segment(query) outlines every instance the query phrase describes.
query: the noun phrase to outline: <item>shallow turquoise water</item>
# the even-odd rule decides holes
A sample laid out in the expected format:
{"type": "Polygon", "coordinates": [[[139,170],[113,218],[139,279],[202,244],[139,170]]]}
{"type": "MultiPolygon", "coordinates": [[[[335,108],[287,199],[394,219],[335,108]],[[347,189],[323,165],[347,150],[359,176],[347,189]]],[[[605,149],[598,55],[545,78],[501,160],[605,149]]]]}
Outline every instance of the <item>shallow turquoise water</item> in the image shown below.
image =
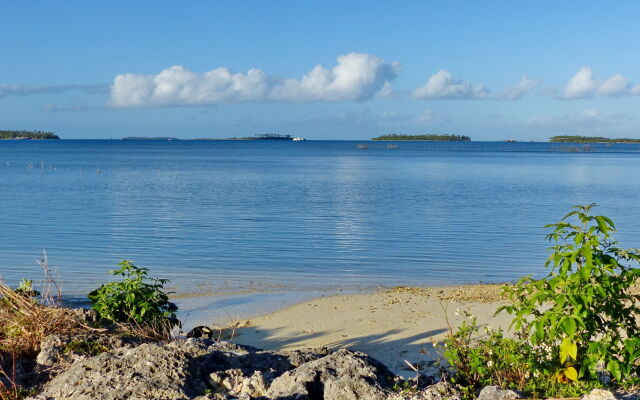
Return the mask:
{"type": "Polygon", "coordinates": [[[543,225],[559,220],[573,204],[598,202],[598,212],[612,217],[618,226],[623,247],[640,247],[640,146],[635,144],[589,145],[534,143],[461,143],[310,141],[305,142],[64,140],[60,141],[0,141],[0,275],[13,284],[24,276],[40,277],[37,260],[45,248],[50,262],[66,293],[81,294],[110,278],[107,273],[120,259],[130,259],[171,280],[177,292],[221,292],[368,287],[398,284],[435,284],[512,280],[523,274],[542,274],[547,245],[543,225]]]}

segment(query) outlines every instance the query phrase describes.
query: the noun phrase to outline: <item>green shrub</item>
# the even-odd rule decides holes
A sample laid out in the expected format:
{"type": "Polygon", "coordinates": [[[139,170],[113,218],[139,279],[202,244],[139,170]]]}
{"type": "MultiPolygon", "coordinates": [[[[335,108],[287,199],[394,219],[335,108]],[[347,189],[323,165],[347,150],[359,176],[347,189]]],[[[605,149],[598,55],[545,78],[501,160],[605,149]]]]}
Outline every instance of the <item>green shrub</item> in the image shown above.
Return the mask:
{"type": "Polygon", "coordinates": [[[551,268],[549,274],[542,279],[522,278],[516,285],[504,287],[513,304],[498,308],[514,316],[511,328],[515,330],[515,339],[505,338],[502,331],[487,331],[486,337],[478,338],[479,329],[475,317],[465,312],[465,320],[456,332],[451,331],[442,348],[451,381],[459,386],[464,398],[473,398],[477,390],[484,386],[491,385],[520,390],[531,396],[573,397],[584,393],[593,388],[606,386],[627,387],[640,382],[640,328],[636,320],[640,315],[639,296],[629,294],[630,290],[640,276],[640,269],[635,267],[640,260],[640,249],[621,249],[611,238],[611,232],[616,231],[613,222],[607,217],[589,215],[593,205],[578,206],[558,223],[545,226],[553,229],[546,239],[554,242],[546,266],[551,268]]]}
{"type": "Polygon", "coordinates": [[[597,380],[567,384],[558,382],[552,375],[536,370],[536,364],[542,355],[521,338],[506,338],[501,330],[493,330],[487,327],[482,337],[475,317],[466,311],[461,311],[465,318],[457,331],[451,333],[439,347],[448,365],[444,366],[445,375],[449,375],[448,380],[460,390],[462,398],[466,400],[476,399],[479,390],[486,386],[496,385],[502,388],[520,391],[528,397],[538,398],[545,397],[577,397],[593,388],[605,386],[597,380]]]}
{"type": "Polygon", "coordinates": [[[106,283],[87,295],[92,303],[92,307],[98,314],[100,319],[116,323],[120,322],[141,324],[163,322],[175,319],[177,306],[169,301],[169,292],[164,292],[164,285],[169,281],[165,279],[148,278],[148,269],[135,266],[131,261],[125,260],[118,264],[120,269],[109,272],[114,275],[123,277],[122,281],[106,283]]]}
{"type": "Polygon", "coordinates": [[[559,222],[546,226],[554,229],[546,238],[554,243],[546,265],[552,269],[544,279],[534,280],[527,276],[509,290],[513,304],[501,308],[514,316],[512,326],[524,336],[535,349],[544,350],[547,355],[536,363],[535,369],[554,376],[558,381],[597,379],[609,374],[615,382],[640,377],[640,329],[636,320],[640,313],[638,305],[639,296],[630,295],[629,290],[640,276],[640,269],[634,267],[640,260],[640,249],[621,249],[610,235],[615,229],[613,222],[607,217],[590,215],[591,205],[577,207],[559,222]],[[578,222],[569,222],[572,217],[578,222]]]}

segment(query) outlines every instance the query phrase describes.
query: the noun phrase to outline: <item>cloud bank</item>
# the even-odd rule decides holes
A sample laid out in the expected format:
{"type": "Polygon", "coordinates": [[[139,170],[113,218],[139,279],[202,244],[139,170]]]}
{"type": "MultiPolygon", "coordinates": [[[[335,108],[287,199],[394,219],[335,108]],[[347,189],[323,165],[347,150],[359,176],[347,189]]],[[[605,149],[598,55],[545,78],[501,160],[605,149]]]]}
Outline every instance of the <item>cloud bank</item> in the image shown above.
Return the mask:
{"type": "Polygon", "coordinates": [[[474,85],[462,80],[454,79],[452,73],[443,69],[430,77],[424,86],[420,87],[413,92],[413,97],[420,99],[483,99],[488,97],[489,91],[484,85],[474,85]]]}
{"type": "Polygon", "coordinates": [[[597,79],[593,70],[589,67],[581,67],[570,79],[565,87],[561,96],[562,99],[572,100],[589,98],[595,95],[617,97],[627,95],[640,94],[640,84],[633,86],[627,78],[620,74],[617,74],[603,81],[597,79]]]}
{"type": "Polygon", "coordinates": [[[227,68],[219,68],[202,73],[196,73],[182,66],[174,66],[166,69],[155,75],[145,75],[130,73],[117,75],[111,87],[110,106],[119,108],[206,105],[247,102],[281,102],[298,103],[313,102],[364,101],[389,91],[389,85],[396,77],[400,69],[399,63],[388,63],[374,55],[361,53],[351,53],[337,57],[337,65],[330,69],[318,65],[301,78],[281,79],[269,76],[261,69],[251,69],[245,73],[236,73],[227,68]]]}

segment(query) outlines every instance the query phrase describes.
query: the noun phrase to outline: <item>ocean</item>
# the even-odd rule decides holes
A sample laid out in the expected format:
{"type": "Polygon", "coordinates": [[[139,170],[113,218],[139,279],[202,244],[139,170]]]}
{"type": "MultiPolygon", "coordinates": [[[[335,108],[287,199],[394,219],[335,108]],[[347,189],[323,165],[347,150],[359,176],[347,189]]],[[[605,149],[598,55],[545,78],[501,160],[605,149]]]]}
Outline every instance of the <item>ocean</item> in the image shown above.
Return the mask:
{"type": "Polygon", "coordinates": [[[29,141],[0,141],[0,276],[12,285],[24,277],[38,280],[43,275],[37,262],[46,250],[49,265],[67,296],[81,296],[111,278],[108,273],[123,258],[150,269],[152,275],[170,279],[171,289],[178,294],[225,294],[278,293],[303,290],[347,290],[396,285],[430,285],[512,281],[525,274],[543,275],[547,249],[545,224],[556,222],[576,204],[599,203],[594,212],[611,217],[620,231],[615,235],[623,247],[640,247],[640,144],[573,144],[484,142],[254,141],[35,140],[29,141]]]}

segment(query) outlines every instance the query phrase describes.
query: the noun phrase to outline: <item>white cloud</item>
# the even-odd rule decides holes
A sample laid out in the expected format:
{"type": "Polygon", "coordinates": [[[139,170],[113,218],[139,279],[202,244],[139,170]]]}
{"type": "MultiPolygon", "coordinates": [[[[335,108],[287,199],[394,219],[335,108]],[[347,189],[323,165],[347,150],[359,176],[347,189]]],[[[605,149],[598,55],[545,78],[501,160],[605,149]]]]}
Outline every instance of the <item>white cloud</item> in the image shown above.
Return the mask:
{"type": "Polygon", "coordinates": [[[629,91],[630,85],[629,80],[620,74],[617,74],[601,83],[597,89],[597,93],[601,95],[612,96],[619,96],[629,91]]]}
{"type": "Polygon", "coordinates": [[[500,99],[511,100],[517,100],[523,97],[529,93],[534,89],[541,84],[541,80],[528,78],[525,74],[515,86],[506,89],[496,97],[500,99]]]}
{"type": "Polygon", "coordinates": [[[330,70],[318,65],[300,79],[279,79],[270,77],[260,69],[252,69],[245,73],[235,73],[226,68],[220,68],[199,74],[181,66],[170,67],[156,75],[122,74],[115,77],[111,90],[110,104],[115,107],[134,107],[192,105],[208,105],[243,102],[268,102],[361,101],[371,99],[379,93],[386,94],[390,92],[390,82],[394,80],[400,68],[397,63],[387,63],[374,55],[359,53],[351,53],[337,57],[337,65],[330,70]]]}
{"type": "Polygon", "coordinates": [[[445,70],[440,70],[429,78],[425,85],[417,89],[413,93],[413,97],[423,99],[483,99],[488,96],[489,91],[484,85],[473,85],[465,81],[454,79],[451,73],[445,70]]]}
{"type": "Polygon", "coordinates": [[[563,98],[570,99],[578,99],[587,97],[592,95],[597,86],[593,71],[590,67],[581,67],[575,75],[571,77],[564,90],[563,98]]]}
{"type": "Polygon", "coordinates": [[[632,88],[628,79],[621,74],[617,74],[603,81],[597,80],[592,69],[588,67],[582,67],[577,72],[569,81],[564,90],[562,98],[567,99],[582,99],[592,97],[593,95],[612,96],[621,96],[631,94],[640,94],[640,84],[632,88]]]}

